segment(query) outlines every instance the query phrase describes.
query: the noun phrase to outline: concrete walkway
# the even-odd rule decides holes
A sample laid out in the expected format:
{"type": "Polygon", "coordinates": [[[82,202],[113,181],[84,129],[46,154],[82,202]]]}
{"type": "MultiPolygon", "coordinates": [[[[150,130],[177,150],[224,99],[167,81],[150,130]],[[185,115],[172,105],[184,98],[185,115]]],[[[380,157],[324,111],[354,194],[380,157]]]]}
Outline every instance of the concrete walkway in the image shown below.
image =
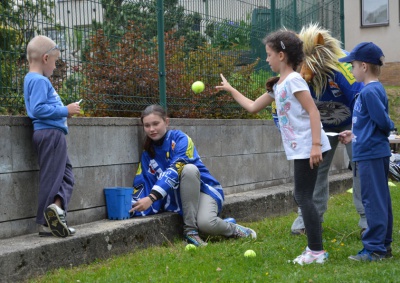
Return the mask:
{"type": "MultiPolygon", "coordinates": [[[[166,242],[171,242],[182,236],[182,221],[179,215],[171,213],[163,213],[154,216],[124,220],[103,220],[73,227],[77,230],[76,235],[66,238],[58,238],[52,237],[40,238],[37,233],[13,238],[0,240],[0,282],[15,282],[43,274],[50,270],[62,267],[70,267],[90,263],[97,259],[101,259],[145,248],[154,245],[161,245],[166,242]]],[[[278,186],[270,187],[245,193],[233,194],[226,196],[222,217],[233,217],[239,222],[248,222],[260,220],[266,217],[277,215],[283,215],[298,210],[292,196],[293,184],[286,184],[278,186]]],[[[351,172],[346,174],[334,175],[330,177],[330,194],[343,192],[352,186],[351,172]]]]}

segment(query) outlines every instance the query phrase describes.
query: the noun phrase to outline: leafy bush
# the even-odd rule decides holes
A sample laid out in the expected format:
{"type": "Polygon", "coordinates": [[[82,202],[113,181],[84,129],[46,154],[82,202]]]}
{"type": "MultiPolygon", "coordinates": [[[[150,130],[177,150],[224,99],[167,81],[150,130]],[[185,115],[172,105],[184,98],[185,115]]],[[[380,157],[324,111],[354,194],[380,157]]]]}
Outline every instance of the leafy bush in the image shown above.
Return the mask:
{"type": "Polygon", "coordinates": [[[250,44],[251,24],[247,23],[248,22],[242,20],[238,22],[227,20],[222,21],[224,22],[218,23],[214,22],[207,25],[205,33],[211,38],[211,42],[214,47],[218,47],[223,50],[238,49],[250,49],[250,44]]]}
{"type": "MultiPolygon", "coordinates": [[[[2,1],[2,6],[3,10],[1,12],[2,16],[0,20],[2,25],[19,31],[20,35],[14,47],[15,51],[23,54],[26,50],[26,46],[30,40],[36,33],[40,34],[43,27],[43,22],[50,24],[54,23],[54,15],[52,11],[55,6],[54,1],[48,0],[12,0],[10,1],[2,1]],[[33,19],[41,18],[41,22],[33,19]]],[[[55,25],[59,27],[61,25],[57,24],[55,25]]]]}
{"type": "MultiPolygon", "coordinates": [[[[84,86],[87,92],[80,95],[85,98],[86,113],[95,116],[134,116],[139,114],[133,112],[138,106],[143,108],[149,104],[159,102],[158,48],[155,41],[148,43],[141,26],[131,23],[114,51],[111,47],[112,44],[102,30],[98,30],[96,35],[92,37],[88,52],[85,56],[87,61],[83,64],[84,86]]],[[[225,92],[217,91],[214,86],[220,83],[220,72],[229,75],[234,71],[244,77],[249,78],[257,61],[250,65],[235,70],[235,60],[230,56],[222,54],[219,49],[207,45],[186,53],[184,36],[176,40],[174,32],[165,33],[166,90],[168,111],[171,117],[204,118],[240,118],[252,116],[245,111],[225,92]],[[202,93],[194,95],[190,88],[191,84],[198,80],[203,80],[207,86],[202,93]]]]}
{"type": "MultiPolygon", "coordinates": [[[[157,1],[153,0],[149,1],[124,1],[102,0],[102,4],[104,8],[103,19],[103,23],[92,23],[95,30],[99,29],[103,30],[104,35],[110,40],[110,46],[112,49],[117,46],[119,39],[123,37],[130,22],[140,23],[142,30],[142,36],[145,40],[150,41],[157,37],[158,32],[157,17],[157,1]]],[[[185,37],[185,50],[195,49],[206,42],[206,38],[200,33],[200,25],[202,18],[200,14],[196,12],[191,14],[185,14],[183,6],[179,5],[179,0],[163,0],[164,18],[164,32],[169,32],[174,31],[173,36],[176,40],[181,37],[185,37]]]]}
{"type": "MultiPolygon", "coordinates": [[[[139,105],[154,103],[158,102],[158,58],[157,49],[153,47],[156,44],[153,42],[149,43],[143,39],[143,28],[139,25],[132,23],[128,27],[120,42],[116,44],[116,48],[112,50],[112,43],[105,34],[103,30],[97,30],[96,34],[91,38],[88,54],[85,54],[86,62],[84,62],[82,69],[86,79],[84,83],[87,93],[82,93],[82,97],[84,97],[86,102],[85,107],[92,109],[92,115],[99,116],[129,116],[136,115],[131,111],[139,105]]],[[[177,44],[172,44],[172,40],[170,35],[166,33],[165,43],[166,59],[169,78],[167,88],[175,88],[180,89],[180,82],[176,78],[176,70],[184,63],[173,58],[180,51],[177,44]]]]}
{"type": "Polygon", "coordinates": [[[13,84],[13,76],[15,76],[16,64],[18,57],[13,51],[14,47],[17,43],[20,33],[12,28],[8,27],[0,26],[0,88],[0,95],[4,95],[11,92],[15,91],[13,84]]]}

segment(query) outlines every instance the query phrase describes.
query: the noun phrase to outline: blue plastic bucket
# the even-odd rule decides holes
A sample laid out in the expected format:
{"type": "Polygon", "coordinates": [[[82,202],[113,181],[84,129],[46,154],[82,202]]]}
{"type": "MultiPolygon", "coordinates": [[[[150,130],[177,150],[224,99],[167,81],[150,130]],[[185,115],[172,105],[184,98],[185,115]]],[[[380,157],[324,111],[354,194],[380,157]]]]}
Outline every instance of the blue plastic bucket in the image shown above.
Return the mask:
{"type": "Polygon", "coordinates": [[[111,188],[104,188],[104,192],[106,201],[108,219],[113,220],[118,220],[127,219],[131,217],[129,211],[132,206],[131,202],[132,200],[133,188],[123,187],[115,187],[111,188]]]}

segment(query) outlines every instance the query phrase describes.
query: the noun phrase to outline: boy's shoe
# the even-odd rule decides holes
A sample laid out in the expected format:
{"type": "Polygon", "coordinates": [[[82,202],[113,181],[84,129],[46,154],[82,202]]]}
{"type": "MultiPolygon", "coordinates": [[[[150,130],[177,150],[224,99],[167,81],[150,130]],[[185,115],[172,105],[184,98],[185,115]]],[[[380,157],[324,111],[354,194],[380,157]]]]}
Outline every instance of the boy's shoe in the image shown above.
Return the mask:
{"type": "Polygon", "coordinates": [[[195,245],[196,247],[200,247],[207,246],[207,243],[201,239],[197,231],[191,231],[186,234],[185,237],[187,243],[195,245]]]}
{"type": "Polygon", "coordinates": [[[238,224],[235,225],[235,230],[233,236],[233,237],[240,238],[247,237],[251,236],[252,239],[256,239],[257,237],[256,232],[253,230],[249,228],[242,226],[238,224]]]}
{"type": "MultiPolygon", "coordinates": [[[[55,236],[52,233],[50,228],[46,226],[42,225],[40,225],[39,228],[39,236],[42,237],[50,237],[55,236]]],[[[68,227],[69,233],[70,233],[69,236],[73,236],[75,234],[76,230],[74,228],[70,227],[68,227]]]]}
{"type": "Polygon", "coordinates": [[[369,250],[363,249],[356,255],[352,255],[348,257],[349,259],[357,261],[380,261],[385,258],[385,255],[382,255],[369,250]]]}
{"type": "Polygon", "coordinates": [[[384,257],[384,259],[389,259],[393,258],[392,250],[391,246],[387,246],[386,249],[387,251],[384,257]]]}
{"type": "Polygon", "coordinates": [[[303,253],[293,260],[293,263],[297,263],[301,265],[306,264],[316,263],[323,264],[328,258],[328,254],[327,252],[323,250],[318,252],[313,251],[308,248],[303,252],[303,253]]]}
{"type": "Polygon", "coordinates": [[[44,216],[52,234],[57,237],[66,237],[70,235],[70,231],[67,226],[65,218],[65,211],[60,208],[55,204],[50,204],[46,209],[44,213],[44,216]]]}

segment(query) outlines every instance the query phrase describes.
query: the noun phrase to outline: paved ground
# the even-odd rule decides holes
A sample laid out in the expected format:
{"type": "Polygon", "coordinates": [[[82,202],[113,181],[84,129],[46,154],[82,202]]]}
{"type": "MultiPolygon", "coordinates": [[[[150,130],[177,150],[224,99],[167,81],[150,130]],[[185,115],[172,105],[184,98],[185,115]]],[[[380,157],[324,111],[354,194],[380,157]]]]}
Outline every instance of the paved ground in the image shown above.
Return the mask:
{"type": "MultiPolygon", "coordinates": [[[[41,238],[34,234],[0,240],[0,282],[15,282],[43,274],[49,270],[61,267],[69,267],[92,262],[97,259],[109,257],[145,248],[152,245],[161,245],[166,242],[173,241],[182,235],[182,220],[177,214],[163,213],[155,216],[122,220],[104,220],[74,227],[77,231],[76,235],[63,239],[53,237],[41,238]]],[[[235,194],[226,196],[222,217],[233,217],[238,221],[248,222],[255,221],[274,215],[283,215],[296,210],[292,192],[293,183],[248,192],[235,194]]],[[[351,172],[346,174],[334,175],[330,177],[330,188],[331,194],[343,192],[352,186],[351,181],[351,172]]]]}

